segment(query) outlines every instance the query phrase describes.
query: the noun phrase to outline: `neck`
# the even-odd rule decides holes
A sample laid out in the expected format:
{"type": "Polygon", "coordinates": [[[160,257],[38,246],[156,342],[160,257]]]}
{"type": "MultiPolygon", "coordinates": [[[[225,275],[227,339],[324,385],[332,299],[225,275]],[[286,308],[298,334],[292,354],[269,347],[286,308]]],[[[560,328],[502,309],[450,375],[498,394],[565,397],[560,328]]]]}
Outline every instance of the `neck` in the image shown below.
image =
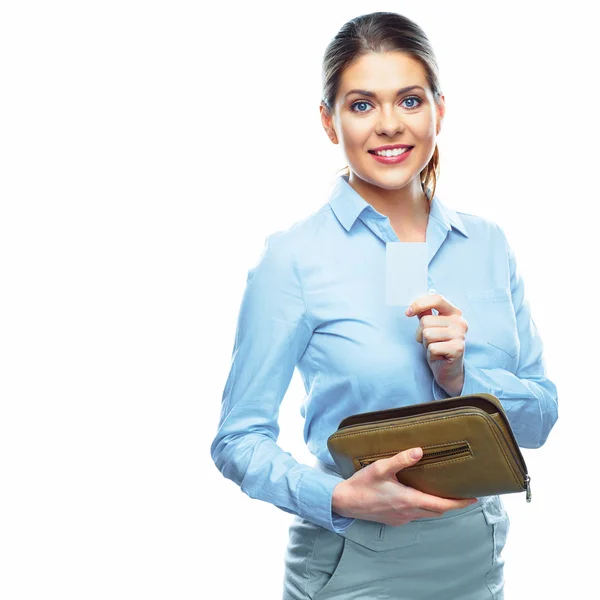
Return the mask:
{"type": "Polygon", "coordinates": [[[380,213],[387,216],[391,221],[404,224],[408,227],[418,227],[427,222],[430,209],[430,203],[422,189],[420,182],[416,176],[407,186],[396,189],[386,189],[360,179],[351,170],[348,182],[360,195],[380,213]]]}

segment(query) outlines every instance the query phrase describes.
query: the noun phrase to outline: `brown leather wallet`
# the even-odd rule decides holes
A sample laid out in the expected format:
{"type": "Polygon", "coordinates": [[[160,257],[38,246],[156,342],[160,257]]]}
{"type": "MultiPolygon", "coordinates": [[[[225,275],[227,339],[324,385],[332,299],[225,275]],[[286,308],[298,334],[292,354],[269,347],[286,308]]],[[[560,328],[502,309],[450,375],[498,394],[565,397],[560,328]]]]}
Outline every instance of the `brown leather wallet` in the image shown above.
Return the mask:
{"type": "Polygon", "coordinates": [[[482,393],[461,396],[390,409],[356,414],[346,417],[327,441],[328,448],[343,477],[347,479],[359,470],[382,458],[387,458],[412,447],[422,447],[424,456],[414,465],[401,470],[396,475],[397,480],[403,484],[436,496],[454,499],[467,498],[526,491],[527,502],[531,502],[530,476],[505,412],[498,398],[490,394],[482,393]]]}

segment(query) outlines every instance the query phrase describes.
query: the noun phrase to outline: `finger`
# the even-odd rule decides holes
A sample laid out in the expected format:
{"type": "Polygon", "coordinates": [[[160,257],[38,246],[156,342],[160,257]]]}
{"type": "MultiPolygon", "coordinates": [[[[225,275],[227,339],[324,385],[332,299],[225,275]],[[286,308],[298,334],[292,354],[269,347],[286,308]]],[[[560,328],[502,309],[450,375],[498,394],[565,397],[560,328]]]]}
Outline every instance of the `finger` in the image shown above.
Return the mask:
{"type": "Polygon", "coordinates": [[[421,320],[419,320],[419,324],[416,331],[415,336],[416,341],[418,342],[422,342],[423,336],[422,338],[422,333],[424,329],[424,328],[423,324],[421,320]]]}
{"type": "Polygon", "coordinates": [[[426,310],[418,315],[419,320],[419,324],[416,331],[415,338],[419,343],[423,343],[423,331],[432,327],[442,327],[451,323],[448,319],[444,319],[433,314],[432,310],[426,310]]]}
{"type": "Polygon", "coordinates": [[[426,311],[433,309],[436,309],[440,315],[451,315],[453,314],[462,315],[462,311],[443,296],[439,294],[432,294],[420,297],[410,304],[405,313],[407,316],[420,315],[426,311]]]}
{"type": "Polygon", "coordinates": [[[433,518],[441,516],[448,510],[452,510],[468,506],[477,502],[477,499],[471,499],[467,504],[462,503],[459,505],[445,511],[436,511],[420,508],[416,511],[417,516],[413,518],[420,519],[433,518]]]}
{"type": "Polygon", "coordinates": [[[441,516],[446,513],[439,511],[434,511],[423,509],[418,509],[418,510],[416,514],[418,515],[413,518],[418,519],[420,519],[433,518],[441,516]]]}
{"type": "Polygon", "coordinates": [[[439,315],[419,314],[419,323],[423,328],[436,327],[443,327],[445,326],[457,331],[464,329],[466,332],[466,327],[463,326],[463,317],[458,315],[439,315]]]}
{"type": "Polygon", "coordinates": [[[446,326],[442,323],[431,326],[425,325],[417,329],[417,341],[423,342],[425,346],[433,342],[449,341],[455,337],[462,337],[450,326],[446,326]]]}
{"type": "Polygon", "coordinates": [[[477,502],[478,498],[454,499],[450,499],[428,494],[412,488],[414,491],[414,502],[413,504],[421,509],[437,512],[444,512],[450,510],[454,510],[466,507],[477,502]]]}
{"type": "Polygon", "coordinates": [[[429,356],[430,361],[443,360],[443,359],[457,361],[464,355],[465,344],[463,340],[452,339],[447,341],[433,342],[428,342],[426,346],[429,356]]]}
{"type": "Polygon", "coordinates": [[[416,331],[415,337],[417,341],[422,342],[425,336],[429,336],[427,342],[436,341],[443,341],[451,339],[455,337],[465,337],[466,329],[457,325],[456,319],[456,315],[439,316],[435,315],[423,314],[419,316],[419,324],[416,331]],[[426,334],[422,333],[425,331],[429,332],[426,334]]]}
{"type": "Polygon", "coordinates": [[[404,450],[388,458],[378,460],[372,465],[377,465],[378,472],[384,477],[394,477],[398,471],[413,465],[421,459],[423,454],[422,448],[417,447],[404,450]],[[411,454],[412,449],[417,452],[417,456],[412,458],[411,454]]]}

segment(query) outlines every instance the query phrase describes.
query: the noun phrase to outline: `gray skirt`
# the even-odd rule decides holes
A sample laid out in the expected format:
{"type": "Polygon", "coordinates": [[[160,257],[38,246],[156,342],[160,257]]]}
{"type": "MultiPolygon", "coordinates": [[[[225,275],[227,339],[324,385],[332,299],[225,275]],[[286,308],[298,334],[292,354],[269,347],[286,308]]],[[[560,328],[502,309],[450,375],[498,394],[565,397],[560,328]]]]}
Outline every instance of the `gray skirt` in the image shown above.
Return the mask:
{"type": "Polygon", "coordinates": [[[483,600],[504,598],[503,558],[501,554],[510,526],[509,518],[489,520],[480,502],[462,509],[448,511],[439,517],[420,519],[395,527],[371,521],[357,519],[340,535],[296,515],[289,529],[289,540],[286,550],[283,588],[283,600],[445,600],[483,600]]]}

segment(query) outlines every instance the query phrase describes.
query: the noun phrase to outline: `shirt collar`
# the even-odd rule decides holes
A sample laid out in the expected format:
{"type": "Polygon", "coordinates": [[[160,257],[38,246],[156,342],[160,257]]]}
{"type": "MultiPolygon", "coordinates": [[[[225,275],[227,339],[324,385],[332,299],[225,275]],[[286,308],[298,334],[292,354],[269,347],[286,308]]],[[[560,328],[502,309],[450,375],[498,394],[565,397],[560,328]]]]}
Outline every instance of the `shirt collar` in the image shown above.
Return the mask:
{"type": "MultiPolygon", "coordinates": [[[[364,210],[369,211],[374,218],[384,220],[388,217],[378,212],[349,184],[347,175],[341,175],[336,178],[330,193],[329,204],[337,218],[348,232],[356,220],[364,210]]],[[[448,231],[453,227],[459,231],[466,237],[469,236],[465,225],[458,213],[442,203],[438,196],[434,195],[431,205],[430,215],[444,224],[448,231]]]]}

